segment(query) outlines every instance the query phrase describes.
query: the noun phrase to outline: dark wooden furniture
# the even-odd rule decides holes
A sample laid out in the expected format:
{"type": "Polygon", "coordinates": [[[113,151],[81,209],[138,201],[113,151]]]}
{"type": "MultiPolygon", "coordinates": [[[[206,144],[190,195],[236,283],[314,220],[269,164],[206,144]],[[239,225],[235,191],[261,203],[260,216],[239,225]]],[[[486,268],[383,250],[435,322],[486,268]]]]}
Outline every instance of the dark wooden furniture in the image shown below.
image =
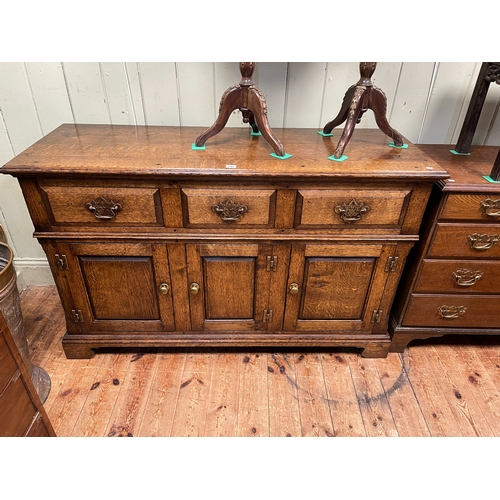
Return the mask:
{"type": "Polygon", "coordinates": [[[284,148],[273,132],[269,124],[267,113],[267,104],[263,93],[254,84],[252,77],[255,66],[255,62],[243,62],[239,63],[240,71],[242,77],[240,83],[229,88],[225,91],[221,98],[218,117],[215,123],[198,137],[195,142],[196,147],[204,146],[207,140],[220,132],[225,126],[232,112],[238,109],[241,111],[244,123],[249,123],[254,134],[261,134],[273,148],[276,155],[281,157],[285,156],[285,152],[284,148]]]}
{"type": "Polygon", "coordinates": [[[479,334],[500,335],[500,184],[487,182],[482,176],[488,175],[497,153],[497,148],[490,146],[471,146],[471,156],[459,156],[450,154],[450,145],[420,145],[420,149],[450,173],[450,179],[438,182],[433,191],[421,231],[422,238],[413,250],[404,273],[391,316],[392,351],[401,352],[411,340],[440,336],[447,334],[479,334]]]}
{"type": "Polygon", "coordinates": [[[360,65],[360,80],[349,88],[345,94],[341,108],[337,116],[331,121],[327,123],[323,129],[323,134],[327,135],[331,134],[332,130],[346,121],[343,132],[333,155],[334,159],[342,159],[344,150],[353,134],[355,125],[360,122],[363,115],[370,108],[374,113],[377,126],[387,135],[392,138],[396,147],[402,147],[404,144],[401,134],[391,127],[388,122],[386,117],[387,107],[387,100],[384,92],[373,84],[371,78],[376,68],[376,62],[362,62],[360,65]]]}
{"type": "Polygon", "coordinates": [[[0,437],[44,437],[55,436],[55,433],[33,384],[30,376],[4,318],[0,311],[0,437]]]}
{"type": "Polygon", "coordinates": [[[424,209],[434,181],[447,177],[447,173],[414,147],[404,150],[388,148],[384,134],[377,130],[357,130],[353,137],[350,161],[335,166],[327,159],[333,146],[311,129],[280,130],[281,138],[289,144],[294,156],[285,161],[270,157],[263,140],[249,141],[246,129],[229,129],[214,139],[214,149],[202,151],[191,150],[192,139],[202,131],[197,128],[116,126],[102,125],[62,125],[0,169],[18,178],[36,230],[35,234],[46,252],[66,312],[67,332],[62,342],[68,358],[92,356],[97,348],[128,346],[353,346],[363,349],[363,356],[385,356],[389,350],[388,315],[407,254],[416,240],[424,209]]]}

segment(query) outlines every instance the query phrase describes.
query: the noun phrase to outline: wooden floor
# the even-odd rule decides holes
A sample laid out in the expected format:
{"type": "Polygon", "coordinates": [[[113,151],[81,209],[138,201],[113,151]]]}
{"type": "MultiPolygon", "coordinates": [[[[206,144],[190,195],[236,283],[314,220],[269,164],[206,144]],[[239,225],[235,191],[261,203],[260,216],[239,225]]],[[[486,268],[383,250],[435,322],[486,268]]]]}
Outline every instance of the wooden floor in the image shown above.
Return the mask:
{"type": "Polygon", "coordinates": [[[30,287],[21,294],[21,304],[33,362],[46,370],[51,377],[52,389],[45,406],[58,436],[500,436],[500,342],[487,338],[473,344],[460,339],[454,343],[440,339],[411,346],[402,354],[391,354],[385,359],[363,359],[353,349],[318,352],[294,350],[279,352],[268,351],[214,350],[195,351],[163,350],[98,354],[91,360],[66,360],[61,344],[65,329],[63,314],[55,287],[30,287]]]}

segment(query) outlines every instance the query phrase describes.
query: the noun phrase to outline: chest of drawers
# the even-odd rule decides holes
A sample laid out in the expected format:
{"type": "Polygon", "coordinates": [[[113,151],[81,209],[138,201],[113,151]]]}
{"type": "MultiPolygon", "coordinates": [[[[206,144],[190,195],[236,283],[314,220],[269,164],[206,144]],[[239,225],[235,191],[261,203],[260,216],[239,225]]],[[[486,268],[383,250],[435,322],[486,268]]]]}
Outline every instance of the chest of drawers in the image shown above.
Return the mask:
{"type": "Polygon", "coordinates": [[[1,171],[18,177],[36,230],[35,234],[47,254],[67,318],[67,331],[63,343],[67,357],[90,357],[100,347],[179,346],[348,346],[361,348],[363,356],[385,356],[389,350],[388,314],[406,257],[418,237],[419,226],[434,181],[447,177],[446,172],[411,145],[409,149],[389,148],[387,138],[377,130],[357,130],[349,147],[350,160],[340,163],[329,160],[336,144],[309,129],[276,130],[291,157],[285,160],[272,158],[266,141],[249,135],[249,129],[226,129],[201,151],[191,149],[192,142],[203,130],[197,128],[63,125],[5,165],[1,171]]]}
{"type": "Polygon", "coordinates": [[[441,145],[422,145],[421,149],[450,173],[450,178],[437,184],[432,194],[422,228],[422,238],[412,251],[394,306],[391,322],[393,341],[391,351],[402,352],[410,340],[453,334],[500,334],[500,184],[488,182],[483,176],[490,173],[498,148],[485,146],[473,146],[470,156],[458,156],[450,153],[451,146],[441,145]]]}

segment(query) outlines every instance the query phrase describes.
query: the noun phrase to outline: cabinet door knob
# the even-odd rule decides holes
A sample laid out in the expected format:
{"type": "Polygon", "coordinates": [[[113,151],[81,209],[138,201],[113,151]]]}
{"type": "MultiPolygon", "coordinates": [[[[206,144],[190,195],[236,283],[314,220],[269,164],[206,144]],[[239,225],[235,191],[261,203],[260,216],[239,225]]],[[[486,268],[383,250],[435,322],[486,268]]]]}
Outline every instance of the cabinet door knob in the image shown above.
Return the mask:
{"type": "Polygon", "coordinates": [[[161,295],[162,294],[166,294],[168,293],[170,288],[168,284],[166,283],[161,283],[159,287],[161,295]]]}
{"type": "Polygon", "coordinates": [[[194,295],[198,293],[200,287],[198,283],[192,282],[189,287],[189,292],[194,295]]]}
{"type": "Polygon", "coordinates": [[[289,290],[290,294],[295,295],[297,295],[299,292],[299,287],[297,283],[291,283],[289,286],[289,290]]]}

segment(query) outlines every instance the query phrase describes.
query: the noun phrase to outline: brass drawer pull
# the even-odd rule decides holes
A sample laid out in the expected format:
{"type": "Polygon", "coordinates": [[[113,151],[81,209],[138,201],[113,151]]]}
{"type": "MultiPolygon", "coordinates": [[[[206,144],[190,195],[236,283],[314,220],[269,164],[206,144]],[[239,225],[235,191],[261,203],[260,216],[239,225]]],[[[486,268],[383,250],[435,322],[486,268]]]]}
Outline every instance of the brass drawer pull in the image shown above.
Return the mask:
{"type": "Polygon", "coordinates": [[[495,244],[499,241],[499,236],[495,234],[493,235],[475,233],[468,236],[467,243],[471,248],[478,250],[486,250],[491,248],[495,244]]]}
{"type": "Polygon", "coordinates": [[[196,283],[194,282],[190,284],[189,289],[190,294],[194,295],[198,293],[200,287],[198,283],[196,283]]]}
{"type": "Polygon", "coordinates": [[[101,220],[105,221],[113,219],[116,215],[116,213],[123,209],[121,203],[116,203],[112,200],[108,200],[102,196],[86,204],[84,207],[94,214],[95,218],[101,220]]]}
{"type": "Polygon", "coordinates": [[[357,202],[354,198],[348,203],[343,203],[342,205],[338,205],[334,207],[334,212],[340,215],[340,217],[345,223],[350,224],[359,221],[364,214],[370,211],[370,207],[362,202],[357,202]]]}
{"type": "Polygon", "coordinates": [[[297,295],[299,292],[299,287],[297,283],[291,283],[289,286],[289,291],[291,295],[297,295]]]}
{"type": "Polygon", "coordinates": [[[218,215],[224,222],[229,223],[234,222],[239,220],[241,215],[245,214],[248,211],[248,207],[237,202],[233,202],[229,197],[227,200],[218,204],[212,206],[212,211],[218,215]]]}
{"type": "Polygon", "coordinates": [[[159,287],[160,291],[160,293],[164,295],[168,293],[170,288],[170,286],[166,283],[161,283],[159,287]]]}
{"type": "Polygon", "coordinates": [[[475,271],[467,269],[458,269],[451,274],[455,283],[461,286],[473,286],[476,282],[482,278],[483,274],[481,271],[475,271]]]}
{"type": "Polygon", "coordinates": [[[441,317],[449,319],[455,319],[462,315],[466,312],[467,308],[468,307],[462,306],[451,306],[443,305],[439,307],[438,308],[438,312],[441,317]]]}
{"type": "Polygon", "coordinates": [[[480,202],[480,210],[485,214],[492,217],[499,217],[500,215],[500,199],[494,200],[488,198],[480,202]]]}

